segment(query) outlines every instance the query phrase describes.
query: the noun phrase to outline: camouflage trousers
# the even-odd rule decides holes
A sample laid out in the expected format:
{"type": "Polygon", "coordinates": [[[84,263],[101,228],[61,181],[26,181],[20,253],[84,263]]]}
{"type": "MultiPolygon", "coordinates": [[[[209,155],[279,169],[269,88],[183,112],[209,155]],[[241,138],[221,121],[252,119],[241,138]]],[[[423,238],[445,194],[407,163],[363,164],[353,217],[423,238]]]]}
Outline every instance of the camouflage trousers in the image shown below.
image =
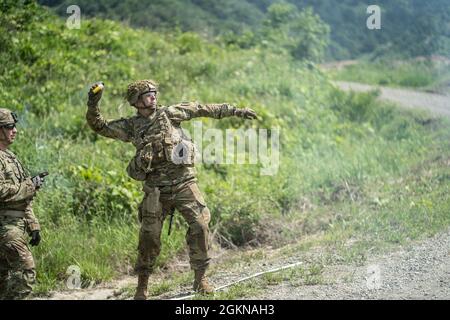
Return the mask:
{"type": "Polygon", "coordinates": [[[22,299],[29,295],[35,282],[36,273],[34,261],[30,250],[27,243],[28,238],[24,219],[4,216],[0,215],[0,299],[22,299]]]}
{"type": "Polygon", "coordinates": [[[160,237],[164,220],[169,213],[176,209],[180,212],[185,220],[188,224],[188,230],[186,234],[186,240],[189,247],[190,267],[195,270],[202,269],[206,269],[210,261],[210,257],[208,252],[210,247],[209,238],[209,230],[208,226],[210,219],[210,213],[203,198],[196,182],[191,181],[182,183],[172,186],[167,186],[156,188],[144,187],[145,196],[139,208],[139,219],[141,223],[140,234],[139,233],[138,257],[135,269],[136,273],[141,274],[147,274],[151,273],[156,259],[160,253],[161,245],[160,237]]]}

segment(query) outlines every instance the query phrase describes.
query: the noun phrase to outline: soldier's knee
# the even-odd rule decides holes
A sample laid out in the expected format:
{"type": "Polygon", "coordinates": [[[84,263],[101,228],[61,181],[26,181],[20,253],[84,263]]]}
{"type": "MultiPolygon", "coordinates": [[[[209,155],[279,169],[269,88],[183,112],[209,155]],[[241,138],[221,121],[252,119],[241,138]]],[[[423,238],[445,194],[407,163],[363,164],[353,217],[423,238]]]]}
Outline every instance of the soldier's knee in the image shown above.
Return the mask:
{"type": "Polygon", "coordinates": [[[200,216],[192,222],[189,226],[189,232],[187,232],[191,235],[195,235],[195,236],[199,235],[203,235],[208,233],[209,229],[207,224],[204,220],[202,216],[200,216]]]}
{"type": "Polygon", "coordinates": [[[186,240],[190,248],[196,251],[199,250],[202,252],[206,252],[209,247],[209,230],[207,225],[201,217],[189,225],[189,229],[186,235],[186,240]]]}
{"type": "Polygon", "coordinates": [[[201,211],[201,215],[205,224],[208,225],[211,219],[211,215],[209,210],[207,206],[203,207],[201,211]]]}
{"type": "Polygon", "coordinates": [[[142,225],[139,242],[139,251],[152,256],[156,256],[159,255],[161,246],[160,236],[161,232],[161,227],[156,225],[142,225]]]}
{"type": "Polygon", "coordinates": [[[3,253],[9,263],[10,267],[17,270],[34,270],[35,266],[34,260],[31,252],[23,238],[17,238],[10,241],[4,245],[3,249],[3,253]]]}
{"type": "Polygon", "coordinates": [[[161,222],[155,217],[147,216],[143,216],[141,226],[141,231],[144,232],[154,233],[158,231],[161,225],[161,222]]]}
{"type": "Polygon", "coordinates": [[[147,252],[151,252],[153,256],[154,255],[158,255],[161,247],[160,234],[156,234],[151,232],[141,232],[141,233],[139,241],[139,250],[142,251],[147,252]]]}

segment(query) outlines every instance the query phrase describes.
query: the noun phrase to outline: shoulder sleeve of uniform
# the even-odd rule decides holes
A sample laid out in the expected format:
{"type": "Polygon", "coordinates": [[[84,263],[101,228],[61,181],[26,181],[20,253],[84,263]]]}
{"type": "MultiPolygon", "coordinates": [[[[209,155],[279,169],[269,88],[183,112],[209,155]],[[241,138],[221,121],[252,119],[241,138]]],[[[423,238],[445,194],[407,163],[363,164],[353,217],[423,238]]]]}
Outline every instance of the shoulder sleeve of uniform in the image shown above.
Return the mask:
{"type": "Polygon", "coordinates": [[[2,180],[6,179],[5,174],[5,173],[7,169],[7,158],[5,152],[1,151],[0,152],[0,179],[2,180]]]}
{"type": "Polygon", "coordinates": [[[133,134],[133,120],[130,118],[120,118],[120,119],[109,121],[107,123],[105,132],[110,135],[108,136],[122,141],[127,142],[131,141],[133,134]]]}
{"type": "Polygon", "coordinates": [[[16,181],[11,178],[11,170],[8,169],[8,165],[3,158],[0,162],[1,167],[0,170],[0,202],[14,202],[32,198],[35,193],[35,188],[33,183],[28,176],[24,181],[20,182],[16,181]]]}
{"type": "Polygon", "coordinates": [[[127,142],[131,141],[132,137],[132,128],[130,119],[123,118],[111,121],[106,119],[102,116],[98,107],[92,107],[88,109],[86,115],[87,123],[95,132],[105,137],[111,138],[127,142]]]}
{"type": "Polygon", "coordinates": [[[7,155],[5,151],[0,150],[0,163],[4,163],[6,161],[7,155]]]}
{"type": "Polygon", "coordinates": [[[195,112],[196,114],[198,104],[194,102],[182,102],[182,103],[175,105],[165,107],[165,111],[171,121],[179,122],[189,120],[194,117],[195,117],[195,112]]]}

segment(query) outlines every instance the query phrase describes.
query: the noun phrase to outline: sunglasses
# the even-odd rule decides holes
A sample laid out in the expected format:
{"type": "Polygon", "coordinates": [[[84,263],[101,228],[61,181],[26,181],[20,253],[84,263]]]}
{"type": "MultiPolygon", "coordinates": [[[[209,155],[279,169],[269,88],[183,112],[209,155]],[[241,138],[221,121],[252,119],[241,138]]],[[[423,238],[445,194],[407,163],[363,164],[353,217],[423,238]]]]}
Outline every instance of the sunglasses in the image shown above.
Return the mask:
{"type": "Polygon", "coordinates": [[[14,123],[12,124],[3,125],[2,127],[8,129],[8,130],[12,130],[12,129],[16,128],[16,124],[14,123]]]}
{"type": "Polygon", "coordinates": [[[143,93],[139,96],[144,97],[151,96],[156,97],[157,93],[156,91],[150,91],[143,93]]]}

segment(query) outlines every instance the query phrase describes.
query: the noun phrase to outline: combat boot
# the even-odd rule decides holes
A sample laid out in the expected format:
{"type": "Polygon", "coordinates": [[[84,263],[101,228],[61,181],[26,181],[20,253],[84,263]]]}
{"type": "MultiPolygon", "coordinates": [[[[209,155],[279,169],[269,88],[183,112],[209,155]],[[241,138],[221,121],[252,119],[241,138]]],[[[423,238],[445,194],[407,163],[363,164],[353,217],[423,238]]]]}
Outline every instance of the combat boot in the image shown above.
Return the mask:
{"type": "Polygon", "coordinates": [[[134,295],[134,300],[146,300],[147,298],[147,291],[149,275],[141,274],[139,275],[138,276],[138,284],[136,290],[135,297],[134,295]]]}
{"type": "Polygon", "coordinates": [[[194,291],[203,294],[212,294],[214,291],[214,287],[208,283],[208,280],[205,274],[206,270],[202,269],[198,270],[195,270],[195,276],[193,288],[194,291]]]}

